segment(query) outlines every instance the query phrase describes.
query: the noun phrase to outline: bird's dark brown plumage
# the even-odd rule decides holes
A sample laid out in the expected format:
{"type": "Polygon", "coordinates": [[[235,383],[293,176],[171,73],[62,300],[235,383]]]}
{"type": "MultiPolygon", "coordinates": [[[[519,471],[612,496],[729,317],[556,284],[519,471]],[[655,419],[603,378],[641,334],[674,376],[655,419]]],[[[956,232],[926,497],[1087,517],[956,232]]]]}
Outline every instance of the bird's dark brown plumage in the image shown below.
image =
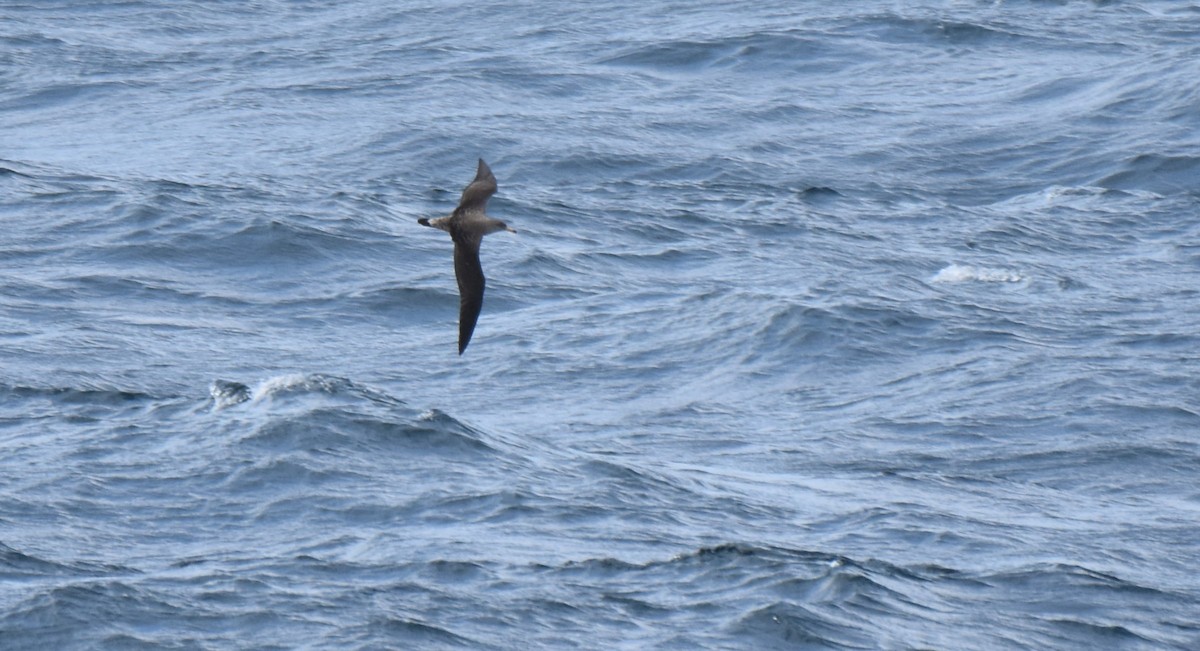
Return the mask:
{"type": "Polygon", "coordinates": [[[475,178],[463,191],[458,205],[450,216],[433,219],[418,219],[419,224],[448,231],[454,243],[454,267],[460,294],[459,340],[459,355],[464,352],[471,338],[481,310],[486,283],[479,257],[479,249],[483,236],[504,230],[515,232],[502,221],[490,218],[485,214],[486,202],[497,190],[496,179],[487,164],[480,158],[475,178]]]}

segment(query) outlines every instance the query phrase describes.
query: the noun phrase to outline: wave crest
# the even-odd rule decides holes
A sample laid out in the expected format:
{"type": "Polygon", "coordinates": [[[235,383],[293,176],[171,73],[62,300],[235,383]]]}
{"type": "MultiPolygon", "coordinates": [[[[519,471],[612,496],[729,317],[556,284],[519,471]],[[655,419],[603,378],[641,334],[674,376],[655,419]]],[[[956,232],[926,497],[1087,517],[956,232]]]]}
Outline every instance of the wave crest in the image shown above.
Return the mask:
{"type": "Polygon", "coordinates": [[[931,278],[932,283],[957,283],[974,281],[978,282],[1013,283],[1024,281],[1025,277],[1015,271],[1006,269],[979,267],[954,263],[942,269],[931,278]]]}

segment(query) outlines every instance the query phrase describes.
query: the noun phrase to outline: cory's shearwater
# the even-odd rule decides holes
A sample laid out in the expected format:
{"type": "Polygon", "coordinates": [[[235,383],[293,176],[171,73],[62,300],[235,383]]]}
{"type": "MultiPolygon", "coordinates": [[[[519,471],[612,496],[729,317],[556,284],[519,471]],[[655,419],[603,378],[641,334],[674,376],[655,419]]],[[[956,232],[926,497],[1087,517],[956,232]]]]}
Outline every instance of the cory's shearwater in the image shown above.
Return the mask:
{"type": "Polygon", "coordinates": [[[496,192],[497,184],[493,173],[483,160],[479,159],[477,173],[473,181],[464,189],[458,205],[450,216],[432,219],[420,218],[417,223],[449,232],[454,244],[454,267],[460,294],[460,306],[458,347],[460,356],[469,343],[481,310],[485,286],[485,279],[479,257],[479,251],[482,238],[486,235],[501,231],[517,232],[502,221],[488,217],[485,213],[486,202],[496,192]]]}

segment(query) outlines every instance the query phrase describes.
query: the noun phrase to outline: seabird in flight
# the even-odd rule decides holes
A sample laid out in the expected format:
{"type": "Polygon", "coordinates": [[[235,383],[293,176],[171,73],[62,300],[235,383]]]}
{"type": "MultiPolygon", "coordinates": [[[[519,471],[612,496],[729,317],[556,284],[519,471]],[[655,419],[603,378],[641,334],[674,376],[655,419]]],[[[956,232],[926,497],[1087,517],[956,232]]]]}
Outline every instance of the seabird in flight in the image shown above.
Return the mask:
{"type": "Polygon", "coordinates": [[[479,259],[479,250],[482,238],[486,235],[502,231],[517,232],[502,221],[488,217],[485,213],[486,201],[496,192],[497,184],[493,173],[483,160],[479,159],[477,173],[473,181],[464,189],[458,205],[451,215],[432,219],[420,218],[417,223],[449,232],[454,244],[454,267],[460,294],[459,336],[458,345],[460,356],[469,343],[481,310],[485,286],[485,279],[479,259]]]}

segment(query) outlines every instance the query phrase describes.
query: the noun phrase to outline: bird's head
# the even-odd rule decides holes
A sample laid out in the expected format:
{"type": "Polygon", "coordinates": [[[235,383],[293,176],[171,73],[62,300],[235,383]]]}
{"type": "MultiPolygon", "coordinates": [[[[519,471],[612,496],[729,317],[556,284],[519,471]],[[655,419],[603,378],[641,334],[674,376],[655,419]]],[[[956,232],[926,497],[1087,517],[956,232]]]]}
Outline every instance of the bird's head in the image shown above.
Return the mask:
{"type": "Polygon", "coordinates": [[[495,219],[491,219],[488,223],[486,234],[504,231],[515,233],[518,231],[510,227],[503,221],[495,219]]]}

